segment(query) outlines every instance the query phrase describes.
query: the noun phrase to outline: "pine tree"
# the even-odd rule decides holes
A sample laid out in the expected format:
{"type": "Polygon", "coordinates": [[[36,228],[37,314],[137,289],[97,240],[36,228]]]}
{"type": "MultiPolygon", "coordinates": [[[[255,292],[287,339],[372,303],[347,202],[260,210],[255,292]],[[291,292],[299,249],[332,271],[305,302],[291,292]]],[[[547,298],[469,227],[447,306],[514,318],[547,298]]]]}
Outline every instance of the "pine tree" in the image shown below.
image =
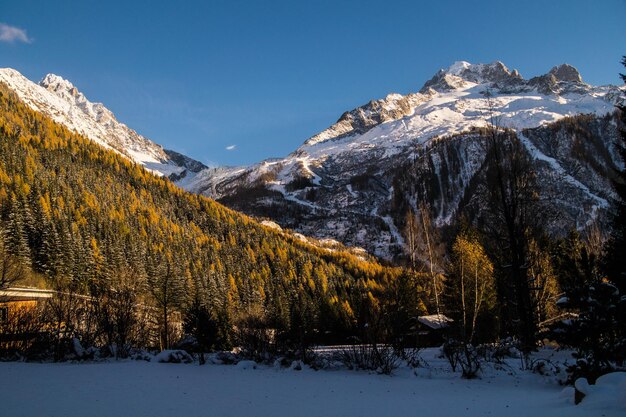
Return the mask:
{"type": "Polygon", "coordinates": [[[573,319],[561,321],[553,327],[553,337],[563,345],[575,347],[577,362],[569,371],[572,382],[579,377],[586,377],[592,384],[597,377],[617,369],[626,361],[626,337],[625,302],[618,289],[613,285],[601,279],[596,279],[586,285],[579,288],[572,288],[558,303],[559,307],[572,311],[575,315],[573,319]]]}
{"type": "Polygon", "coordinates": [[[26,264],[30,264],[30,259],[31,253],[28,238],[26,221],[25,217],[25,209],[22,204],[21,205],[14,194],[11,198],[9,205],[9,212],[5,235],[5,241],[7,249],[14,255],[20,259],[26,264]]]}
{"type": "Polygon", "coordinates": [[[160,339],[161,349],[169,349],[172,341],[170,337],[172,332],[171,325],[171,315],[173,310],[182,306],[184,295],[184,288],[181,277],[180,266],[174,264],[172,259],[157,253],[151,253],[149,256],[149,264],[147,281],[149,289],[160,313],[160,322],[161,330],[160,339]]]}
{"type": "Polygon", "coordinates": [[[209,351],[215,349],[218,336],[218,325],[216,320],[207,306],[202,301],[200,297],[196,296],[185,311],[183,326],[185,333],[194,337],[195,350],[200,354],[200,365],[205,363],[204,353],[209,351]]]}
{"type": "Polygon", "coordinates": [[[0,289],[11,287],[23,280],[26,276],[27,272],[21,259],[9,252],[5,243],[5,231],[0,228],[0,289]]]}

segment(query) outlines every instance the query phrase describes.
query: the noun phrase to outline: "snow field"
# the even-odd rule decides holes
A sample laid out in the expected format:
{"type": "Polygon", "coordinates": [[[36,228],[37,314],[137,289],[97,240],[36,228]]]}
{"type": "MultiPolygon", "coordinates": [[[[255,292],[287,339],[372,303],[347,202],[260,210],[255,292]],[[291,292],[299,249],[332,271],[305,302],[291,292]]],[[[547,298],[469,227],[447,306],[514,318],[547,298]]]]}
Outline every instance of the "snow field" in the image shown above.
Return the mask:
{"type": "Polygon", "coordinates": [[[430,366],[416,369],[401,368],[392,376],[345,370],[312,370],[306,367],[300,371],[242,362],[240,366],[183,364],[131,361],[87,363],[0,363],[0,415],[13,417],[28,416],[158,416],[356,416],[505,416],[510,417],[527,416],[557,417],[565,416],[624,416],[626,379],[623,374],[611,374],[605,383],[590,387],[587,398],[578,406],[573,405],[572,387],[563,389],[550,378],[518,370],[512,361],[508,370],[503,371],[487,368],[481,379],[467,381],[446,369],[445,360],[437,358],[434,349],[423,354],[430,366]]]}

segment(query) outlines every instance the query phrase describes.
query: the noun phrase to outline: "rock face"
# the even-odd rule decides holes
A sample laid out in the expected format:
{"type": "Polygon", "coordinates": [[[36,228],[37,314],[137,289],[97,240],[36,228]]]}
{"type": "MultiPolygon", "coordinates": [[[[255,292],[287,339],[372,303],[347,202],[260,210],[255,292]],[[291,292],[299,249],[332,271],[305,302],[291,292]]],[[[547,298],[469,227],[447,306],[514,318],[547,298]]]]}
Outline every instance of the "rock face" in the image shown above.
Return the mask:
{"type": "Polygon", "coordinates": [[[571,82],[578,83],[582,83],[583,81],[581,76],[577,69],[572,66],[568,64],[563,64],[558,66],[553,67],[549,72],[551,74],[559,81],[571,82]]]}
{"type": "Polygon", "coordinates": [[[414,109],[419,103],[426,99],[418,94],[411,94],[404,96],[397,94],[390,94],[384,99],[371,101],[365,105],[353,110],[344,113],[334,125],[320,133],[307,140],[304,144],[311,146],[329,139],[336,139],[350,135],[363,134],[373,127],[385,122],[399,119],[412,113],[414,109]]]}
{"type": "Polygon", "coordinates": [[[435,223],[442,227],[454,223],[458,213],[472,203],[471,193],[484,160],[479,136],[474,129],[487,126],[492,117],[498,118],[502,126],[515,130],[534,159],[542,188],[555,202],[561,220],[552,226],[556,234],[572,227],[581,227],[592,218],[600,217],[614,199],[608,179],[617,161],[613,141],[617,134],[613,116],[615,102],[623,97],[622,90],[613,86],[597,87],[584,84],[576,69],[568,65],[557,66],[547,74],[526,80],[515,70],[509,70],[503,63],[473,64],[461,61],[437,72],[419,92],[406,95],[392,94],[345,113],[329,128],[312,137],[287,157],[264,161],[249,167],[205,170],[184,184],[187,189],[210,196],[233,208],[254,216],[269,218],[284,227],[319,238],[332,238],[350,246],[360,246],[379,256],[391,259],[401,254],[403,218],[408,210],[416,210],[420,202],[427,202],[435,213],[435,223]],[[574,130],[567,122],[568,118],[582,114],[590,115],[577,117],[574,130]]]}

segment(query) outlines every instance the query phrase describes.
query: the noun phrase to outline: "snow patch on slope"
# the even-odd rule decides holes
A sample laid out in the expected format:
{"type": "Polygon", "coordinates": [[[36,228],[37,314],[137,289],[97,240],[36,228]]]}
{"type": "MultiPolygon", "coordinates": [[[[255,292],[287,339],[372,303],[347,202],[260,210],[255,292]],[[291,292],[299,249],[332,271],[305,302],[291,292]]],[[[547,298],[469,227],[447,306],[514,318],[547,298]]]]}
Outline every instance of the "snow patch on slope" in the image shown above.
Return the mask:
{"type": "Polygon", "coordinates": [[[566,170],[561,166],[557,160],[546,155],[537,148],[527,137],[520,133],[518,133],[518,137],[525,146],[534,159],[543,161],[549,164],[552,168],[552,170],[563,178],[569,183],[582,190],[592,199],[596,201],[598,206],[605,209],[609,208],[609,204],[607,200],[591,192],[588,187],[566,172],[566,170]]]}

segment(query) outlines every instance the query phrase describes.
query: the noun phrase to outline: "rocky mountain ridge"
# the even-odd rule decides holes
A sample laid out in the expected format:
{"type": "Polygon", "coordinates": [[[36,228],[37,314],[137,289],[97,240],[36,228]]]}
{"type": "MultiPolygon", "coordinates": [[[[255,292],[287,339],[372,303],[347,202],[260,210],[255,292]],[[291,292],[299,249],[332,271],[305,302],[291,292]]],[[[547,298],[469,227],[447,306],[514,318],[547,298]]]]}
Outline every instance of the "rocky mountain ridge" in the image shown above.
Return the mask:
{"type": "MultiPolygon", "coordinates": [[[[471,64],[461,61],[436,73],[418,92],[406,95],[392,94],[380,100],[375,100],[343,114],[334,125],[308,139],[288,157],[264,161],[249,167],[203,171],[185,184],[186,189],[210,196],[234,208],[256,216],[270,218],[284,227],[319,238],[332,238],[352,246],[360,246],[379,256],[392,259],[402,251],[402,218],[409,204],[415,211],[420,198],[435,208],[435,222],[442,227],[452,222],[466,200],[469,185],[483,162],[474,130],[486,127],[495,119],[503,127],[516,131],[544,177],[543,186],[558,194],[559,188],[564,193],[557,198],[564,212],[559,228],[580,227],[598,216],[610,205],[609,168],[617,163],[612,143],[617,133],[616,122],[611,116],[624,91],[616,86],[594,86],[586,84],[576,69],[566,64],[553,67],[548,73],[526,80],[515,70],[509,70],[503,63],[471,64]],[[561,154],[551,156],[545,153],[538,137],[544,137],[558,121],[589,114],[581,129],[596,129],[583,135],[567,134],[555,127],[554,134],[562,136],[561,154]],[[419,195],[406,184],[404,190],[399,190],[398,178],[421,157],[429,173],[428,195],[419,195]],[[588,158],[608,169],[596,169],[590,177],[580,177],[579,172],[593,170],[580,150],[589,144],[580,141],[582,136],[601,139],[587,150],[597,153],[588,158]],[[397,204],[399,192],[405,193],[406,204],[397,204]],[[442,200],[435,188],[452,194],[442,200]],[[447,160],[451,152],[456,154],[454,162],[447,160]],[[449,144],[447,152],[442,151],[442,143],[449,144]]],[[[412,182],[427,182],[425,178],[413,177],[412,182]]]]}
{"type": "Polygon", "coordinates": [[[113,113],[101,103],[92,103],[69,81],[57,75],[48,74],[37,84],[29,80],[17,71],[9,68],[2,68],[0,72],[0,81],[8,85],[29,107],[50,117],[54,120],[77,132],[82,134],[99,144],[115,151],[152,171],[158,175],[171,176],[179,178],[194,174],[207,167],[199,162],[175,152],[166,150],[161,146],[149,140],[116,119],[113,113]]]}

